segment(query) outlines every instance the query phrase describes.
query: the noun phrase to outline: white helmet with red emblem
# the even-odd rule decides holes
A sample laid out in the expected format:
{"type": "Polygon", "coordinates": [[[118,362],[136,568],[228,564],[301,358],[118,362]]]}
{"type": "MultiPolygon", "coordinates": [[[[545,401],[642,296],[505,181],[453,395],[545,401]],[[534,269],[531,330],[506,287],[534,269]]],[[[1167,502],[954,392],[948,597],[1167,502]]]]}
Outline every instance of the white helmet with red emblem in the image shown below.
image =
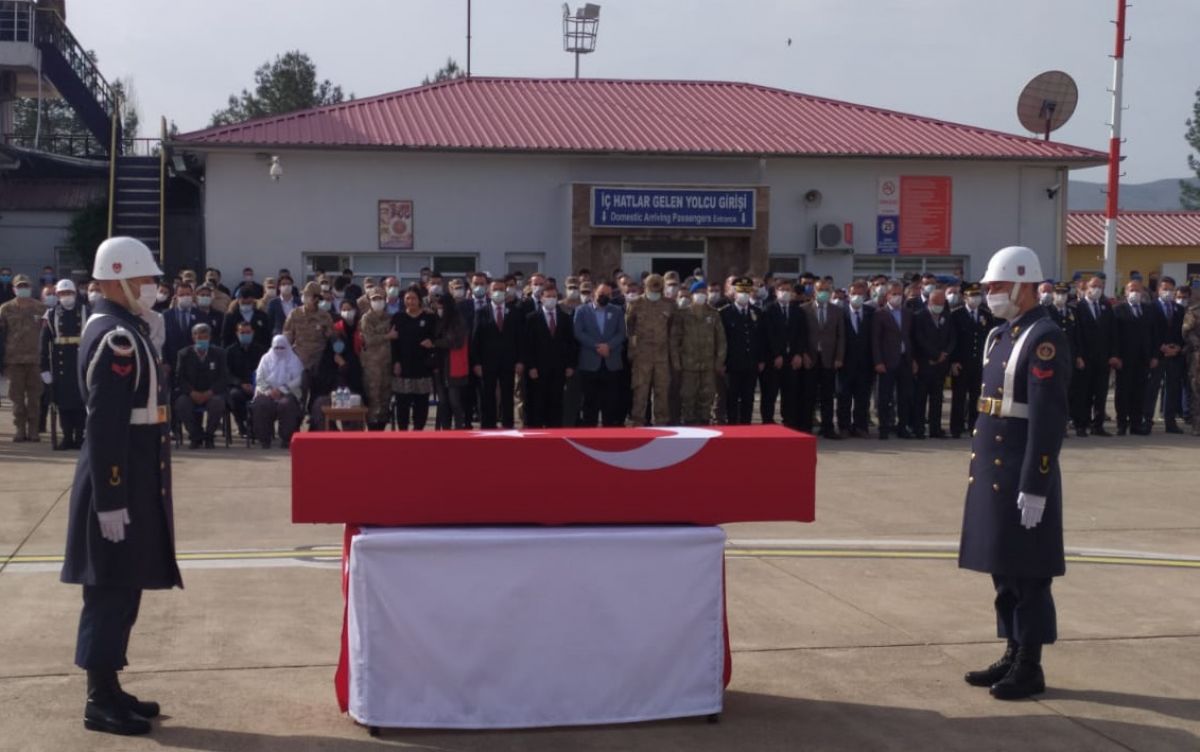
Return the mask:
{"type": "Polygon", "coordinates": [[[163,275],[149,248],[142,242],[132,237],[116,236],[103,241],[97,249],[92,276],[97,280],[122,280],[163,275]]]}
{"type": "Polygon", "coordinates": [[[986,271],[980,282],[986,284],[997,282],[1030,283],[1041,283],[1043,279],[1039,258],[1034,250],[1021,246],[1010,246],[1001,249],[994,254],[990,260],[986,271]]]}

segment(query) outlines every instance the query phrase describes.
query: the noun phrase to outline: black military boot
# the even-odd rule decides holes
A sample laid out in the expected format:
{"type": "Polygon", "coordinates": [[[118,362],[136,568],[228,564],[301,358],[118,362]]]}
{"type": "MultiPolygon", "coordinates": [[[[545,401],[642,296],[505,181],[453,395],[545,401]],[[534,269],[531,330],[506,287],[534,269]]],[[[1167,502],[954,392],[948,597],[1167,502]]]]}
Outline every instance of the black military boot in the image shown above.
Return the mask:
{"type": "Polygon", "coordinates": [[[1027,698],[1045,691],[1045,683],[1043,670],[1041,666],[1041,645],[1027,645],[1019,648],[1013,667],[1006,676],[991,687],[990,694],[998,700],[1014,700],[1027,698]]]}
{"type": "Polygon", "coordinates": [[[968,672],[964,678],[969,685],[980,687],[990,687],[998,682],[1008,674],[1015,662],[1019,646],[1015,641],[1009,640],[1005,651],[1001,658],[985,669],[981,670],[968,672]]]}
{"type": "Polygon", "coordinates": [[[84,727],[89,730],[120,735],[142,735],[150,732],[151,724],[144,718],[134,714],[122,701],[115,671],[98,671],[88,670],[87,675],[88,687],[87,702],[85,708],[84,727]]]}
{"type": "Polygon", "coordinates": [[[120,685],[118,676],[114,676],[114,682],[116,687],[117,693],[125,707],[133,713],[146,719],[154,718],[159,716],[161,712],[160,706],[157,702],[149,701],[141,701],[136,697],[126,692],[120,685]]]}

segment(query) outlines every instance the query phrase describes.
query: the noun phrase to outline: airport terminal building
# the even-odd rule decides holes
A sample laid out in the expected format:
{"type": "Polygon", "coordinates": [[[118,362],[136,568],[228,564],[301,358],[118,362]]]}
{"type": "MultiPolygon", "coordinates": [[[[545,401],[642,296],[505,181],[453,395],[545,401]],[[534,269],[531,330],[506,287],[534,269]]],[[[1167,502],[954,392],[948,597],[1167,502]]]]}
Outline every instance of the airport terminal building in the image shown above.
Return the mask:
{"type": "MultiPolygon", "coordinates": [[[[749,84],[722,82],[484,78],[476,76],[305,111],[179,135],[170,145],[175,164],[202,178],[203,246],[206,263],[230,272],[252,265],[261,276],[284,266],[295,272],[351,266],[359,276],[395,274],[413,280],[425,265],[453,274],[480,269],[495,275],[536,269],[561,277],[584,266],[598,273],[705,269],[711,275],[751,272],[830,274],[843,283],[856,274],[928,271],[978,277],[994,249],[1016,243],[1036,248],[1049,275],[1066,272],[1066,217],[1068,170],[1105,164],[1107,156],[1097,151],[749,84]]],[[[178,267],[167,247],[167,266],[178,267]]]]}

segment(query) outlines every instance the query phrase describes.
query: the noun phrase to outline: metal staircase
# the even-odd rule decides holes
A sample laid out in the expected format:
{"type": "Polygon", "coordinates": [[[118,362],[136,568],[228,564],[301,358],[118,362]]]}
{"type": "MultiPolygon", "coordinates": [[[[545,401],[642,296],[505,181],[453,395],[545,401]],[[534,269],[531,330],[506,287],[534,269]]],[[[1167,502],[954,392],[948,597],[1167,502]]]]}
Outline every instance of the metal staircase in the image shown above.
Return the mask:
{"type": "Polygon", "coordinates": [[[162,221],[162,165],[160,156],[142,156],[118,155],[114,161],[113,194],[110,234],[134,237],[145,243],[161,259],[162,221]]]}
{"type": "Polygon", "coordinates": [[[41,54],[41,74],[71,106],[88,130],[103,144],[115,144],[119,151],[123,143],[120,137],[121,119],[115,116],[121,107],[113,91],[87,52],[74,36],[58,13],[50,9],[37,8],[35,18],[34,44],[41,54]]]}

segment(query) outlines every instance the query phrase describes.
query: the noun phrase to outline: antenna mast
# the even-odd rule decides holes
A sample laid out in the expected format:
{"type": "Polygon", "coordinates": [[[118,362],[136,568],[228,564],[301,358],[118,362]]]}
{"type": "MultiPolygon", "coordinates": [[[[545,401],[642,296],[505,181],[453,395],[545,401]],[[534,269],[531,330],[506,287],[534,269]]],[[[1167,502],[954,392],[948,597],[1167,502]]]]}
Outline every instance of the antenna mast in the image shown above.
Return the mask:
{"type": "Polygon", "coordinates": [[[1105,237],[1103,266],[1107,284],[1116,284],[1116,263],[1121,152],[1121,131],[1124,47],[1126,40],[1126,0],[1117,0],[1117,11],[1112,94],[1112,108],[1106,213],[1105,218],[1105,237]]]}

